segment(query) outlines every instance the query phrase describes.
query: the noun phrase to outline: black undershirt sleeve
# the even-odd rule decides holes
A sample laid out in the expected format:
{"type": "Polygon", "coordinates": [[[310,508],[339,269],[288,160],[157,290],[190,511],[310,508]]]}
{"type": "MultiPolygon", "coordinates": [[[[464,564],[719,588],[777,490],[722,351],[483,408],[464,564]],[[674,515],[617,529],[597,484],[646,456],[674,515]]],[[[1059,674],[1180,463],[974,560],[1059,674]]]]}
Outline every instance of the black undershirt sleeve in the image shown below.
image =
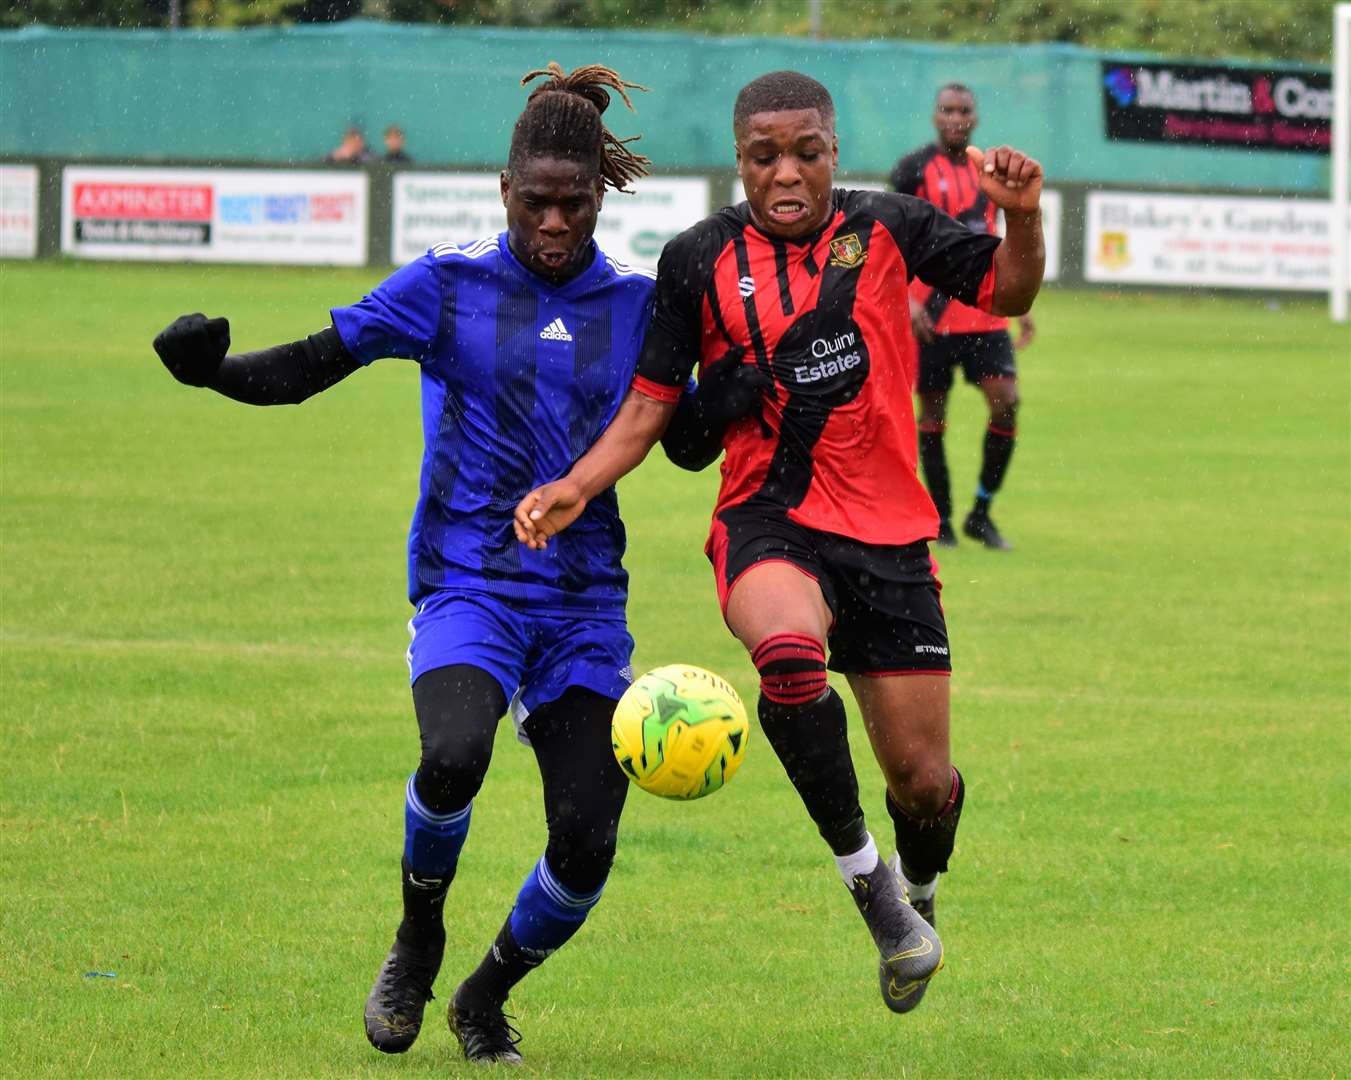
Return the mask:
{"type": "Polygon", "coordinates": [[[692,471],[700,471],[715,461],[722,452],[724,434],[728,424],[716,421],[708,416],[696,393],[688,389],[681,396],[670,422],[661,440],[663,450],[669,460],[680,468],[692,471]]]}
{"type": "MultiPolygon", "coordinates": [[[[637,367],[638,377],[667,386],[685,385],[700,356],[702,347],[702,307],[719,251],[725,241],[723,224],[715,216],[687,230],[667,244],[659,261],[654,300],[654,311],[637,367]]],[[[698,392],[686,384],[661,442],[664,453],[676,466],[696,472],[716,460],[722,450],[722,437],[728,423],[709,416],[698,392]]]]}
{"type": "Polygon", "coordinates": [[[700,258],[700,249],[707,246],[699,233],[706,223],[702,223],[680,234],[666,245],[659,260],[654,296],[654,309],[637,365],[637,376],[668,387],[683,387],[700,356],[702,329],[701,309],[708,277],[713,271],[712,260],[700,258]]]}
{"type": "Polygon", "coordinates": [[[297,404],[335,384],[357,369],[361,365],[347,350],[335,329],[331,327],[301,340],[252,352],[227,355],[208,387],[227,397],[251,405],[297,404]]]}

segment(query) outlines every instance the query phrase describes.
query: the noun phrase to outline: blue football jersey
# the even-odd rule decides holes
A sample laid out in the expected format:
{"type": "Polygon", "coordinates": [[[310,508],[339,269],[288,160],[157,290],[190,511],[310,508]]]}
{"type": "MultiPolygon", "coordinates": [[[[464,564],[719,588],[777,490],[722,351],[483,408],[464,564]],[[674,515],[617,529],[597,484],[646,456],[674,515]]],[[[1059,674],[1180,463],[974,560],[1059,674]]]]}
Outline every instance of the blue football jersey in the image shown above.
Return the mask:
{"type": "Polygon", "coordinates": [[[357,304],[332,310],[333,325],[351,354],[363,364],[385,357],[410,358],[420,364],[424,446],[419,495],[409,534],[409,597],[415,604],[434,590],[481,592],[540,610],[623,617],[628,577],[621,564],[625,537],[613,488],[591,501],[577,522],[536,553],[516,541],[511,522],[516,503],[533,488],[564,475],[613,418],[631,383],[651,310],[654,274],[616,262],[597,248],[590,266],[574,279],[556,286],[526,269],[511,253],[505,232],[469,245],[440,245],[389,277],[357,304]]]}

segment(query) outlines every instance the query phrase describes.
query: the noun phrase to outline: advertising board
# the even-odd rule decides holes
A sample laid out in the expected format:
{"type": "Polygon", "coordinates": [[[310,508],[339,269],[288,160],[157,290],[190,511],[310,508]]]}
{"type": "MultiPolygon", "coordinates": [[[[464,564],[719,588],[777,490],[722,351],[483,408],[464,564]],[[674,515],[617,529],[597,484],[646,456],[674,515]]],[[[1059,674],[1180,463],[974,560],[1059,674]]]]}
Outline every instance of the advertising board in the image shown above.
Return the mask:
{"type": "Polygon", "coordinates": [[[1100,63],[1106,131],[1108,139],[1327,154],[1331,144],[1332,89],[1330,73],[1296,69],[1256,69],[1205,65],[1106,60],[1100,63]]]}
{"type": "Polygon", "coordinates": [[[1331,252],[1331,208],[1329,202],[1314,200],[1167,195],[1127,192],[1092,192],[1087,196],[1084,272],[1088,281],[1184,286],[1323,291],[1329,288],[1331,252]]]}
{"type": "Polygon", "coordinates": [[[67,254],[97,259],[328,265],[361,265],[366,262],[368,181],[365,172],[71,167],[63,170],[61,250],[67,254]]]}
{"type": "MultiPolygon", "coordinates": [[[[467,243],[504,230],[505,220],[498,175],[409,172],[394,176],[391,248],[393,261],[402,264],[421,256],[432,246],[441,243],[467,243]]],[[[709,185],[705,178],[651,177],[635,181],[632,194],[607,191],[594,235],[602,250],[622,263],[654,269],[664,243],[708,213],[709,185]]]]}
{"type": "Polygon", "coordinates": [[[37,248],[38,170],[34,165],[0,165],[0,257],[32,259],[36,256],[37,248]]]}

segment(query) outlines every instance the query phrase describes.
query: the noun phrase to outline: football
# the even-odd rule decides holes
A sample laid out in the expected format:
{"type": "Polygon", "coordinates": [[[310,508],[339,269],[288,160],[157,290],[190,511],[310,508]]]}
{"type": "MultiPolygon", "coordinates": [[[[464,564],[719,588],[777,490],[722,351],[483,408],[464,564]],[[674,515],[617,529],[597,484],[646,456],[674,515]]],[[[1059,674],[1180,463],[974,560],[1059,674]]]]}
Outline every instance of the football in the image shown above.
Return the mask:
{"type": "Polygon", "coordinates": [[[743,703],[729,682],[713,673],[692,665],[674,664],[656,668],[640,676],[620,698],[612,718],[612,746],[620,768],[643,790],[671,799],[696,799],[717,791],[735,774],[745,756],[749,726],[743,703]]]}

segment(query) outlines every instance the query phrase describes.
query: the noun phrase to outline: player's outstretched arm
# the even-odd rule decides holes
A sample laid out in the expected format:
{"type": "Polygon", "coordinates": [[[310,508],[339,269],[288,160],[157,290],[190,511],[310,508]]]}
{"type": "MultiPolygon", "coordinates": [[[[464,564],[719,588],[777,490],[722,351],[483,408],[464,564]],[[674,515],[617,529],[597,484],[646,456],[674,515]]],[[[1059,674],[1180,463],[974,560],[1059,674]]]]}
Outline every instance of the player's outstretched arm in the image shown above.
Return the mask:
{"type": "Polygon", "coordinates": [[[590,499],[610,487],[639,464],[663,434],[676,407],[647,396],[635,390],[630,390],[613,420],[593,446],[574,465],[565,477],[530,491],[516,506],[513,525],[517,539],[533,550],[544,550],[549,538],[566,528],[580,516],[590,499]]]}
{"type": "Polygon", "coordinates": [[[693,390],[683,393],[661,441],[664,452],[671,462],[689,471],[699,471],[711,464],[722,451],[722,441],[727,428],[737,420],[759,411],[763,395],[773,390],[773,380],[752,364],[742,363],[743,349],[735,349],[707,367],[693,390]]]}
{"type": "Polygon", "coordinates": [[[1040,196],[1044,174],[1039,162],[1008,146],[1002,146],[983,151],[968,146],[967,153],[978,172],[981,191],[1005,213],[1005,236],[995,254],[995,285],[992,310],[996,314],[1010,316],[1024,315],[1029,309],[1039,290],[1044,272],[1045,254],[1040,211],[1040,196]]]}
{"type": "Polygon", "coordinates": [[[332,326],[302,340],[254,352],[229,355],[230,335],[228,320],[195,313],[179,317],[155,337],[153,345],[163,364],[175,378],[186,385],[209,388],[242,403],[258,405],[297,404],[333,385],[360,366],[347,350],[332,326]]]}

